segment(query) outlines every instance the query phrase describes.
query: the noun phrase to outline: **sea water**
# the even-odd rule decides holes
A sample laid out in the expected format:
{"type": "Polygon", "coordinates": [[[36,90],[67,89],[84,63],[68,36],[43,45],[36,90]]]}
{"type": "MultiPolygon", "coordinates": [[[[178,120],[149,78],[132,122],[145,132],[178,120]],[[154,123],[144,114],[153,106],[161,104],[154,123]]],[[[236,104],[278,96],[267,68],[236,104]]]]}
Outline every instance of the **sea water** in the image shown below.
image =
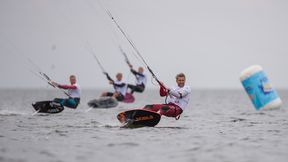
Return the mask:
{"type": "Polygon", "coordinates": [[[100,95],[101,90],[83,90],[81,104],[76,110],[66,109],[60,114],[38,114],[31,116],[34,112],[31,103],[37,101],[50,99],[63,96],[60,92],[44,90],[0,90],[0,162],[101,162],[110,161],[125,162],[129,161],[140,162],[154,161],[177,162],[252,162],[287,162],[288,156],[288,114],[287,109],[288,91],[280,90],[279,94],[284,102],[282,109],[270,111],[256,111],[244,91],[240,90],[193,90],[189,106],[179,120],[163,116],[159,124],[153,128],[147,127],[135,129],[123,129],[115,116],[122,111],[133,108],[140,108],[146,104],[157,103],[163,103],[164,99],[158,96],[158,91],[148,90],[143,94],[136,94],[136,102],[132,104],[121,103],[114,109],[89,109],[87,105],[88,101],[100,95]]]}

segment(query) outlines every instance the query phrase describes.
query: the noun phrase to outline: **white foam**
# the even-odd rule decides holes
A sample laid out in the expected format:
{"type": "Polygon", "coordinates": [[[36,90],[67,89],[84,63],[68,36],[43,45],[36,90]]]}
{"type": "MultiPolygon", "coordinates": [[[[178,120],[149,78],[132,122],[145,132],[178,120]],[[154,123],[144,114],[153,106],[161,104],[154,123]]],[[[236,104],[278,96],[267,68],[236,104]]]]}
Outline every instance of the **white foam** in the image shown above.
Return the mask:
{"type": "Polygon", "coordinates": [[[13,116],[22,115],[26,115],[26,113],[24,112],[15,111],[11,110],[0,110],[0,115],[5,116],[13,116]]]}

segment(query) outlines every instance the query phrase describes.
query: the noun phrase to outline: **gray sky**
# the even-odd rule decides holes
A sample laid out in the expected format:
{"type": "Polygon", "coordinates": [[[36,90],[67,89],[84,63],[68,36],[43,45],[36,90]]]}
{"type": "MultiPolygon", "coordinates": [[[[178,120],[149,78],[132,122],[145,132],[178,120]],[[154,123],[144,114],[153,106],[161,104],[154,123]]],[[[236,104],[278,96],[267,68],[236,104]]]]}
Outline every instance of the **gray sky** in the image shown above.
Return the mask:
{"type": "MultiPolygon", "coordinates": [[[[161,80],[168,85],[173,85],[175,81],[174,76],[181,71],[187,74],[187,83],[194,88],[241,88],[239,73],[248,66],[258,64],[262,65],[273,84],[277,88],[288,88],[287,64],[288,56],[288,0],[203,0],[199,1],[187,0],[106,0],[102,3],[110,9],[119,23],[130,36],[148,63],[161,80]]],[[[56,81],[64,83],[68,81],[68,76],[75,73],[78,77],[78,81],[82,88],[93,88],[109,86],[92,56],[87,49],[87,42],[92,45],[103,65],[109,73],[114,74],[119,71],[124,73],[128,82],[134,82],[133,76],[128,74],[128,69],[118,49],[117,39],[125,49],[134,66],[138,67],[142,63],[133,56],[131,48],[95,0],[0,0],[0,72],[1,76],[0,87],[43,87],[47,85],[30,72],[25,57],[29,57],[56,81]],[[118,31],[117,36],[113,35],[113,31],[118,31]]],[[[149,78],[148,87],[155,88],[151,83],[149,78]]]]}

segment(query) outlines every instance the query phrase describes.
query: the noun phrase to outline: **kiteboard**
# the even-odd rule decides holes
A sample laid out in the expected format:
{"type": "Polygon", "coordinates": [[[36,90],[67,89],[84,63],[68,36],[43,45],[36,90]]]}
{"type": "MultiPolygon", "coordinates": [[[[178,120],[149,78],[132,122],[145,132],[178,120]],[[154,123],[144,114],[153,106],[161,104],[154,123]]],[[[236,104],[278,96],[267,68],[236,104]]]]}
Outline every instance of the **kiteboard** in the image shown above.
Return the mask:
{"type": "Polygon", "coordinates": [[[148,127],[152,127],[156,126],[159,122],[161,118],[161,116],[160,114],[149,110],[141,109],[132,109],[134,110],[130,110],[122,112],[117,115],[117,120],[118,118],[119,122],[123,124],[122,128],[131,128],[148,127]]]}
{"type": "Polygon", "coordinates": [[[130,93],[126,93],[126,94],[123,101],[125,103],[133,103],[135,101],[135,97],[130,93]]]}
{"type": "Polygon", "coordinates": [[[51,101],[38,101],[40,102],[36,102],[32,104],[33,108],[39,113],[59,113],[63,111],[64,109],[64,108],[61,104],[51,101]]]}
{"type": "Polygon", "coordinates": [[[97,99],[94,99],[88,102],[88,106],[94,108],[112,108],[117,106],[118,105],[118,101],[115,99],[111,97],[101,97],[97,99]]]}

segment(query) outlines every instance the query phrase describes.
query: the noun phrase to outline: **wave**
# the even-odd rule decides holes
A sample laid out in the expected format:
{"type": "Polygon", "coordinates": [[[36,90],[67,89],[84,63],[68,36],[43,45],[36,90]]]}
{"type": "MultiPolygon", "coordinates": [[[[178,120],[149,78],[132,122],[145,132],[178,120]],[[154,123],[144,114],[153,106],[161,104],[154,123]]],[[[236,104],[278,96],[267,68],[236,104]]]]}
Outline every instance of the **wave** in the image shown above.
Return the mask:
{"type": "Polygon", "coordinates": [[[0,116],[17,116],[28,115],[26,114],[28,113],[19,111],[11,110],[0,110],[0,116]]]}

